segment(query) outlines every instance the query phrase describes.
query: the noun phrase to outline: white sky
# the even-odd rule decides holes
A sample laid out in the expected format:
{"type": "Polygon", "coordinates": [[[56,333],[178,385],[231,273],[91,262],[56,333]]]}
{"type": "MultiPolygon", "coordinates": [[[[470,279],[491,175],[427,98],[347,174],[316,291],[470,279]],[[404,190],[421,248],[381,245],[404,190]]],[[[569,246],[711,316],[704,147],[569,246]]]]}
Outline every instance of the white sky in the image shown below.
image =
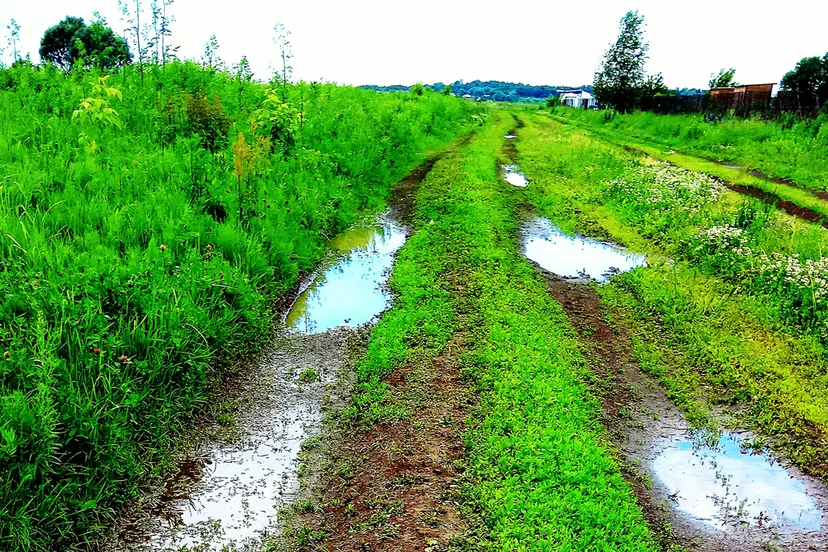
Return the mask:
{"type": "MultiPolygon", "coordinates": [[[[618,22],[628,9],[638,9],[645,17],[650,48],[649,73],[662,72],[668,87],[705,87],[710,74],[723,67],[735,66],[737,80],[744,83],[777,82],[801,57],[826,54],[828,43],[824,29],[828,16],[828,0],[806,0],[781,5],[777,0],[693,0],[687,3],[655,0],[556,2],[548,0],[515,0],[508,2],[433,0],[292,0],[176,0],[169,12],[176,17],[172,40],[182,56],[200,58],[210,34],[218,36],[220,57],[231,63],[247,55],[258,78],[269,78],[271,65],[277,65],[278,53],[272,42],[274,24],[281,21],[292,34],[294,78],[332,81],[347,84],[408,84],[492,79],[537,84],[580,86],[589,83],[605,49],[617,37],[618,22]]],[[[123,31],[115,0],[0,0],[0,46],[5,46],[8,20],[15,18],[21,27],[22,52],[29,52],[35,61],[42,31],[70,14],[92,20],[92,11],[100,11],[119,34],[123,31]]],[[[4,59],[8,63],[11,53],[7,50],[4,59]]]]}

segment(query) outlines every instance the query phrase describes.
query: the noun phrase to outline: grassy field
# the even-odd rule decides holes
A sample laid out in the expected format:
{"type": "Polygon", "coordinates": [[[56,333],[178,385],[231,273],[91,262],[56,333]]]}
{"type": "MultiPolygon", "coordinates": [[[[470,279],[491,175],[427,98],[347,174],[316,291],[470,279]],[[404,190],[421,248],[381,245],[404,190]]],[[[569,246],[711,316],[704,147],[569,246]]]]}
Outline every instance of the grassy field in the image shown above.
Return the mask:
{"type": "Polygon", "coordinates": [[[793,118],[769,122],[758,120],[727,117],[720,123],[705,122],[703,115],[660,115],[648,112],[638,112],[630,114],[577,110],[558,108],[555,113],[570,120],[612,133],[623,138],[669,148],[748,168],[758,169],[773,177],[789,179],[806,188],[828,191],[828,128],[825,115],[814,120],[793,118]]]}
{"type": "Polygon", "coordinates": [[[232,359],[251,357],[266,341],[274,302],[320,261],[327,241],[364,213],[384,207],[390,184],[422,159],[425,152],[447,142],[474,125],[478,110],[474,104],[440,94],[383,94],[325,84],[304,84],[270,87],[190,63],[147,66],[142,78],[134,66],[106,76],[90,72],[67,75],[53,68],[18,66],[0,71],[0,285],[5,290],[0,308],[0,533],[0,548],[8,550],[62,550],[95,537],[117,506],[134,495],[138,483],[174,449],[184,421],[207,406],[212,384],[232,359]]]}
{"type": "Polygon", "coordinates": [[[614,240],[650,255],[650,267],[623,274],[599,289],[609,313],[636,333],[640,365],[662,378],[672,398],[686,409],[692,421],[701,426],[712,422],[709,405],[733,406],[743,424],[777,439],[777,445],[814,473],[826,475],[822,459],[828,449],[828,386],[824,375],[826,370],[825,263],[822,254],[828,238],[823,228],[795,219],[773,208],[728,191],[708,177],[651,159],[643,159],[580,128],[558,123],[543,116],[529,116],[518,145],[522,167],[535,186],[527,189],[534,206],[566,229],[614,240]]]}

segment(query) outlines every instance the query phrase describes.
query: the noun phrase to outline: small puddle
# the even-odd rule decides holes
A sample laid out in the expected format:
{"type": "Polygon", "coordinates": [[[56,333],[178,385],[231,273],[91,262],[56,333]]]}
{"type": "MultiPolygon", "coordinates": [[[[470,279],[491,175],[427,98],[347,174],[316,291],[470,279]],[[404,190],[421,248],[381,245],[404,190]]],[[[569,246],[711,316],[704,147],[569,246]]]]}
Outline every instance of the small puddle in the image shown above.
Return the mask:
{"type": "Polygon", "coordinates": [[[823,525],[823,514],[816,502],[807,494],[805,485],[793,476],[783,467],[765,455],[742,450],[739,438],[733,435],[722,436],[715,448],[689,439],[673,441],[652,460],[653,474],[665,485],[676,508],[723,532],[731,525],[773,529],[784,533],[820,531],[823,525]]]}
{"type": "Polygon", "coordinates": [[[522,173],[518,171],[518,167],[515,165],[501,165],[504,172],[504,179],[510,184],[517,187],[527,187],[529,183],[528,179],[522,173]]]}
{"type": "Polygon", "coordinates": [[[370,322],[390,305],[391,296],[383,284],[387,279],[394,260],[394,255],[406,240],[405,230],[390,222],[382,221],[380,225],[352,229],[330,242],[331,248],[338,253],[334,264],[319,272],[306,289],[302,291],[286,316],[285,323],[287,327],[306,333],[321,333],[338,326],[345,325],[353,327],[370,322]]]}
{"type": "Polygon", "coordinates": [[[564,278],[577,279],[592,279],[602,283],[606,281],[610,275],[627,271],[640,266],[646,266],[646,259],[644,255],[631,253],[615,245],[581,236],[572,236],[563,233],[546,218],[538,217],[528,220],[522,227],[521,236],[523,249],[526,256],[545,270],[564,278]]]}
{"type": "Polygon", "coordinates": [[[506,139],[512,139],[516,138],[516,135],[512,133],[510,133],[506,135],[503,137],[506,139]]]}

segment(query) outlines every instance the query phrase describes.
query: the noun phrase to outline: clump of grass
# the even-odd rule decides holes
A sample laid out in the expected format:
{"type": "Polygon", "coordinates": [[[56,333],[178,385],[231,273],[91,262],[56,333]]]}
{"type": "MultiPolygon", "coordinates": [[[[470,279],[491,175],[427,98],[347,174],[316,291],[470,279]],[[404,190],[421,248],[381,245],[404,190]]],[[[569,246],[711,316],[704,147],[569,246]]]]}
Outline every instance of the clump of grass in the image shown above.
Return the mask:
{"type": "Polygon", "coordinates": [[[312,367],[308,367],[301,372],[299,376],[299,381],[303,383],[312,383],[320,381],[320,376],[319,372],[316,368],[312,367]]]}

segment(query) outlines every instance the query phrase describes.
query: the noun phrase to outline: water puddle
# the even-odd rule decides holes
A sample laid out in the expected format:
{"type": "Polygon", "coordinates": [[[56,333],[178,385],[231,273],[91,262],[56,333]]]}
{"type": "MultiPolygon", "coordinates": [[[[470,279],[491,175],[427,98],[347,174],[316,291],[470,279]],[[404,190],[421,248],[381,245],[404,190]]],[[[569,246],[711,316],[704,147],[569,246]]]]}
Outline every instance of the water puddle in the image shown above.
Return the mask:
{"type": "Polygon", "coordinates": [[[391,296],[384,286],[393,264],[394,254],[405,242],[406,234],[397,224],[381,219],[377,225],[352,229],[329,243],[334,254],[299,296],[286,316],[286,325],[291,329],[253,371],[256,380],[240,391],[245,403],[238,415],[238,437],[228,442],[211,443],[199,455],[199,461],[182,463],[181,473],[169,480],[147,516],[140,520],[127,522],[122,538],[133,541],[127,545],[115,545],[116,550],[151,551],[178,549],[183,546],[204,551],[258,549],[281,527],[280,509],[291,504],[300,492],[299,459],[302,442],[322,432],[324,397],[339,381],[339,372],[346,359],[346,344],[358,326],[372,321],[390,305],[391,296]]]}
{"type": "Polygon", "coordinates": [[[653,459],[652,466],[654,474],[668,490],[677,509],[716,529],[723,531],[734,525],[775,530],[781,532],[819,532],[823,525],[823,514],[816,502],[807,492],[804,484],[789,473],[785,468],[764,455],[742,450],[739,438],[733,435],[722,436],[715,448],[687,439],[672,442],[653,459]]]}
{"type": "Polygon", "coordinates": [[[390,305],[391,297],[383,285],[393,264],[394,254],[404,244],[406,237],[405,230],[387,220],[379,225],[352,229],[330,243],[331,248],[339,253],[333,265],[318,273],[307,288],[300,294],[285,318],[286,327],[306,333],[321,333],[338,326],[345,325],[354,327],[371,321],[390,305]]]}
{"type": "Polygon", "coordinates": [[[564,278],[591,279],[604,283],[610,275],[627,271],[640,266],[646,266],[646,256],[631,253],[615,245],[581,236],[572,236],[563,233],[546,218],[536,217],[524,223],[521,233],[522,244],[525,255],[545,270],[564,278]]]}
{"type": "Polygon", "coordinates": [[[516,138],[516,135],[512,133],[510,133],[506,135],[503,137],[506,139],[512,139],[516,138]]]}
{"type": "Polygon", "coordinates": [[[528,179],[522,173],[518,171],[518,167],[515,165],[501,165],[504,172],[504,179],[510,184],[517,187],[526,187],[529,183],[528,179]]]}

